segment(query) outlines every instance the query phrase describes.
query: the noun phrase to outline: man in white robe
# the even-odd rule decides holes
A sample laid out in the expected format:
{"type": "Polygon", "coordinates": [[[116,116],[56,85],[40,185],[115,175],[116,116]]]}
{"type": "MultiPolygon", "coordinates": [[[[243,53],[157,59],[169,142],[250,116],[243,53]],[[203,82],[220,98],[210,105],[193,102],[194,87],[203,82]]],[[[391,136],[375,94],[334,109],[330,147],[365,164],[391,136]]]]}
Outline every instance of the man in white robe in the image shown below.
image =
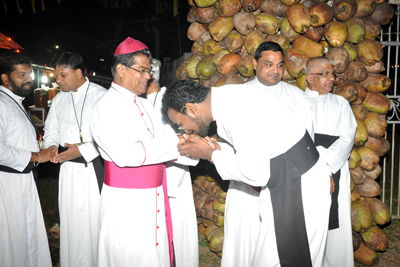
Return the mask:
{"type": "Polygon", "coordinates": [[[0,86],[0,194],[0,266],[9,267],[48,267],[52,266],[46,231],[36,185],[31,171],[34,165],[48,161],[55,156],[54,152],[48,149],[40,151],[36,138],[35,126],[23,107],[22,102],[25,97],[32,92],[31,63],[30,59],[23,55],[14,53],[6,53],[1,55],[0,65],[2,86],[0,86]]]}
{"type": "MultiPolygon", "coordinates": [[[[165,175],[159,174],[159,167],[163,168],[165,172],[164,162],[179,158],[178,143],[185,141],[181,136],[164,134],[165,128],[156,111],[146,99],[138,97],[146,92],[151,70],[150,59],[151,55],[146,45],[129,37],[118,46],[113,56],[112,65],[112,73],[114,80],[109,90],[95,105],[91,124],[93,136],[99,147],[100,153],[105,160],[105,179],[101,195],[99,253],[99,266],[115,267],[132,266],[172,266],[173,262],[172,239],[172,229],[165,175]]],[[[182,157],[182,162],[192,160],[182,157]]]]}
{"type": "MultiPolygon", "coordinates": [[[[176,267],[197,267],[199,264],[199,257],[198,236],[197,221],[193,197],[193,192],[191,178],[188,166],[171,162],[166,162],[166,169],[168,193],[172,216],[173,231],[174,241],[173,239],[176,267]]],[[[151,63],[153,74],[148,86],[146,93],[148,101],[156,110],[159,117],[161,118],[166,129],[172,135],[178,132],[182,133],[168,120],[163,119],[161,110],[162,106],[161,101],[166,89],[165,87],[160,88],[159,83],[161,61],[155,59],[151,59],[151,63]]]]}
{"type": "Polygon", "coordinates": [[[245,85],[229,85],[210,89],[192,81],[178,81],[168,87],[163,99],[163,110],[175,124],[184,128],[187,133],[196,133],[202,136],[206,136],[210,122],[216,120],[218,135],[230,143],[235,151],[222,149],[215,142],[216,150],[212,149],[208,144],[191,136],[184,135],[187,143],[180,146],[180,152],[189,156],[198,157],[213,162],[222,178],[243,182],[255,187],[262,187],[260,194],[260,211],[261,223],[253,259],[250,266],[259,266],[321,266],[326,239],[330,202],[330,180],[326,164],[321,160],[312,140],[303,125],[289,108],[279,99],[263,90],[245,85]],[[254,129],[253,133],[249,135],[249,129],[254,129]],[[243,94],[243,92],[253,92],[250,94],[243,94]]]}
{"type": "Polygon", "coordinates": [[[60,241],[60,266],[97,266],[98,227],[100,202],[100,189],[103,183],[104,175],[104,163],[92,139],[90,128],[90,123],[94,102],[108,90],[91,82],[84,76],[85,68],[81,55],[65,52],[55,59],[55,68],[56,80],[62,91],[56,95],[51,104],[50,110],[45,123],[44,147],[60,151],[52,162],[61,164],[59,178],[60,241]]]}
{"type": "Polygon", "coordinates": [[[321,156],[326,163],[335,181],[335,191],[332,195],[332,202],[326,248],[323,265],[327,267],[334,266],[353,266],[354,262],[353,255],[352,233],[351,222],[351,204],[350,177],[348,161],[354,142],[357,124],[348,101],[341,96],[329,93],[333,89],[335,75],[332,60],[323,57],[310,59],[307,64],[306,69],[306,78],[308,83],[308,87],[305,92],[310,104],[314,122],[315,136],[315,143],[321,156]]]}
{"type": "MultiPolygon", "coordinates": [[[[227,193],[224,230],[224,251],[221,266],[225,267],[238,266],[250,266],[257,240],[260,221],[255,219],[259,218],[258,212],[259,194],[247,184],[237,181],[231,181],[227,193]]],[[[254,86],[274,95],[284,102],[296,115],[306,128],[312,139],[314,138],[312,121],[308,102],[302,90],[285,82],[281,81],[284,70],[284,54],[282,48],[276,42],[264,42],[257,47],[253,63],[253,67],[256,72],[256,76],[254,80],[247,82],[246,85],[254,86]]]]}

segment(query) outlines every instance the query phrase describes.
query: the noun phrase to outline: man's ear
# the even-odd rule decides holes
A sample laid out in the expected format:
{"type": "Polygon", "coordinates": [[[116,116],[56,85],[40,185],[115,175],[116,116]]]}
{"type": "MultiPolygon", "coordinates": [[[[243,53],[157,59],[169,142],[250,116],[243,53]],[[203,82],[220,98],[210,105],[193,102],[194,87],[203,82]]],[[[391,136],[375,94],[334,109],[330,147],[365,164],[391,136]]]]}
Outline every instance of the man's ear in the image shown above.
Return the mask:
{"type": "Polygon", "coordinates": [[[117,63],[116,69],[117,75],[118,75],[122,78],[124,75],[125,70],[126,72],[125,66],[120,63],[118,65],[117,63]]]}
{"type": "Polygon", "coordinates": [[[9,83],[9,76],[6,74],[2,74],[1,77],[2,83],[4,86],[5,87],[9,87],[7,86],[9,83]]]}
{"type": "Polygon", "coordinates": [[[312,84],[313,78],[313,76],[312,75],[308,75],[306,76],[306,80],[309,86],[309,84],[312,84]]]}
{"type": "Polygon", "coordinates": [[[82,79],[81,78],[83,75],[82,70],[78,68],[76,71],[75,70],[78,79],[82,79]]]}
{"type": "Polygon", "coordinates": [[[257,63],[256,59],[253,59],[253,69],[256,70],[258,62],[257,63]]]}
{"type": "Polygon", "coordinates": [[[189,116],[193,118],[198,116],[197,112],[198,113],[197,105],[193,103],[187,103],[185,104],[186,112],[189,116]]]}

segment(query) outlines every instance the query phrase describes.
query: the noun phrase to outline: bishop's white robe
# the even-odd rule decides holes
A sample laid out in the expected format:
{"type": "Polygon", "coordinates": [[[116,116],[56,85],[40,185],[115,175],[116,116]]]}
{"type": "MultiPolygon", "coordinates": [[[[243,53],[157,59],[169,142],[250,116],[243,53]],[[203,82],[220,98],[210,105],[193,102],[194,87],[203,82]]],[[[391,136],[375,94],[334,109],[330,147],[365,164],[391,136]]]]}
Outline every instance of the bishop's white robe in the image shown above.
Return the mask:
{"type": "MultiPolygon", "coordinates": [[[[112,187],[104,184],[101,197],[100,218],[99,256],[99,266],[115,267],[132,266],[170,266],[167,234],[165,218],[164,193],[162,186],[148,189],[133,189],[112,187]]],[[[158,164],[179,158],[177,163],[184,163],[188,158],[180,157],[177,147],[179,141],[177,135],[164,135],[165,128],[156,111],[147,100],[141,98],[119,85],[112,83],[111,87],[105,95],[96,102],[91,123],[93,137],[99,147],[101,156],[108,161],[113,161],[118,167],[138,167],[144,165],[158,164]]]]}
{"type": "MultiPolygon", "coordinates": [[[[173,231],[174,239],[173,241],[174,245],[175,259],[177,267],[197,267],[199,264],[199,257],[198,238],[197,219],[194,204],[191,178],[188,166],[171,162],[166,162],[166,169],[168,193],[172,215],[173,231]]],[[[163,119],[161,110],[162,106],[162,100],[164,93],[165,95],[166,88],[162,87],[159,92],[153,93],[146,96],[152,106],[154,106],[160,118],[163,120],[166,130],[172,134],[174,134],[178,131],[171,121],[167,118],[163,119]]],[[[196,165],[199,160],[194,160],[192,165],[196,165]]]]}
{"type": "Polygon", "coordinates": [[[43,147],[47,148],[54,145],[57,147],[62,146],[66,143],[71,144],[79,144],[80,140],[78,122],[81,126],[84,145],[78,146],[80,152],[87,163],[87,167],[82,163],[67,161],[61,164],[59,176],[59,194],[60,230],[60,263],[61,267],[76,266],[97,266],[98,222],[100,203],[100,194],[97,179],[92,161],[100,155],[92,139],[90,128],[93,106],[97,99],[108,91],[104,88],[90,81],[86,77],[86,82],[74,92],[59,92],[53,100],[46,120],[44,129],[45,133],[43,147]]]}
{"type": "MultiPolygon", "coordinates": [[[[213,118],[217,121],[218,135],[230,143],[235,148],[235,153],[230,150],[214,151],[212,157],[213,162],[222,178],[242,182],[250,185],[263,187],[259,199],[261,223],[257,241],[254,250],[255,252],[250,266],[280,266],[278,255],[275,235],[274,218],[269,190],[267,186],[270,176],[270,160],[275,157],[287,151],[303,137],[306,131],[304,125],[288,107],[278,98],[263,90],[245,85],[229,85],[212,89],[211,97],[213,118]],[[243,95],[243,91],[252,93],[243,95]]],[[[330,200],[329,188],[330,182],[326,164],[320,159],[310,170],[301,176],[302,199],[308,240],[311,254],[311,259],[313,266],[320,266],[322,261],[326,239],[330,200]]]]}
{"type": "Polygon", "coordinates": [[[354,262],[353,255],[353,250],[351,220],[351,202],[350,177],[348,161],[354,142],[357,124],[348,101],[341,96],[335,95],[330,93],[322,95],[307,88],[305,92],[310,104],[313,117],[316,137],[321,134],[339,138],[328,148],[319,145],[317,148],[321,156],[328,165],[332,174],[340,170],[340,175],[339,186],[335,187],[339,189],[338,202],[339,228],[328,231],[327,242],[324,259],[323,266],[353,266],[354,262]]]}
{"type": "MultiPolygon", "coordinates": [[[[48,267],[52,266],[49,249],[48,241],[40,203],[36,186],[32,172],[24,174],[4,172],[0,171],[0,266],[9,267],[48,267]]],[[[0,90],[6,93],[9,96],[0,93],[0,165],[6,166],[14,169],[18,171],[23,171],[29,163],[31,156],[31,152],[35,152],[39,151],[37,142],[35,129],[23,113],[22,98],[14,94],[6,88],[1,85],[0,90]],[[8,96],[12,97],[17,102],[20,107],[11,99],[8,96]]]]}
{"type": "MultiPolygon", "coordinates": [[[[258,230],[260,224],[258,210],[259,194],[252,189],[249,185],[238,181],[231,181],[227,195],[226,204],[224,232],[224,251],[221,265],[225,267],[238,266],[250,266],[251,261],[254,253],[255,245],[258,235],[258,230]]],[[[295,113],[306,128],[312,139],[313,137],[313,125],[309,105],[304,93],[301,89],[281,81],[277,84],[273,86],[266,86],[256,79],[246,83],[246,85],[257,87],[279,98],[283,102],[295,113]]]]}

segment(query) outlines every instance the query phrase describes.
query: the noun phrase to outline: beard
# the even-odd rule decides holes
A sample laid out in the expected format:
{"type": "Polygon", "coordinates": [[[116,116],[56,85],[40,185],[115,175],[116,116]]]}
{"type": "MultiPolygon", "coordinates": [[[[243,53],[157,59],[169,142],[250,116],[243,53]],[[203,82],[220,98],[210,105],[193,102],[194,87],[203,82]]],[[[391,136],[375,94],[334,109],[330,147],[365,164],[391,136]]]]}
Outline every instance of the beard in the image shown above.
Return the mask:
{"type": "Polygon", "coordinates": [[[20,86],[17,86],[14,81],[10,78],[9,79],[10,86],[14,94],[15,94],[21,97],[25,97],[29,95],[33,90],[33,84],[30,82],[24,83],[20,86]],[[30,85],[30,86],[29,90],[24,89],[22,88],[26,85],[30,85]]]}
{"type": "Polygon", "coordinates": [[[199,136],[204,137],[206,137],[209,131],[210,127],[205,124],[201,119],[197,118],[196,120],[195,118],[195,122],[199,128],[199,130],[200,131],[196,132],[199,136]]]}

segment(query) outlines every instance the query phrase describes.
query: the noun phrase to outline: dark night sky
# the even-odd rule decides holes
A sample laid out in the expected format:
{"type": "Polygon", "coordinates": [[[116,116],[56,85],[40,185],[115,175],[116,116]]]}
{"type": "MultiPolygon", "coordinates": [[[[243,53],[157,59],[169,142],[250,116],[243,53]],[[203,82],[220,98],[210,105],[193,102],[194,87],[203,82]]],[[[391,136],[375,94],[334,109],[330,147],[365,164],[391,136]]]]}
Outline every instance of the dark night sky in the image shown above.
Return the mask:
{"type": "MultiPolygon", "coordinates": [[[[32,12],[31,0],[18,0],[23,13],[19,15],[15,0],[6,0],[7,6],[7,17],[3,5],[0,5],[0,31],[4,34],[11,37],[24,48],[23,52],[32,58],[33,63],[42,65],[50,63],[55,54],[69,51],[81,54],[85,61],[88,68],[104,76],[110,76],[110,57],[119,43],[129,36],[142,41],[148,46],[153,54],[155,45],[153,27],[160,29],[161,40],[160,59],[164,57],[178,58],[184,52],[190,52],[191,43],[186,35],[189,24],[186,19],[189,8],[186,0],[180,0],[179,17],[182,51],[179,51],[179,31],[177,17],[172,17],[172,0],[160,0],[161,12],[156,13],[156,0],[62,0],[58,5],[57,0],[44,0],[46,11],[41,11],[41,0],[36,0],[36,14],[32,12]],[[112,4],[119,3],[118,8],[106,9],[105,4],[112,4]],[[126,3],[131,3],[132,7],[121,6],[126,3]],[[55,49],[55,45],[59,45],[59,50],[55,49]],[[100,61],[101,58],[106,61],[100,61]]],[[[0,54],[8,50],[0,49],[0,54]]]]}

